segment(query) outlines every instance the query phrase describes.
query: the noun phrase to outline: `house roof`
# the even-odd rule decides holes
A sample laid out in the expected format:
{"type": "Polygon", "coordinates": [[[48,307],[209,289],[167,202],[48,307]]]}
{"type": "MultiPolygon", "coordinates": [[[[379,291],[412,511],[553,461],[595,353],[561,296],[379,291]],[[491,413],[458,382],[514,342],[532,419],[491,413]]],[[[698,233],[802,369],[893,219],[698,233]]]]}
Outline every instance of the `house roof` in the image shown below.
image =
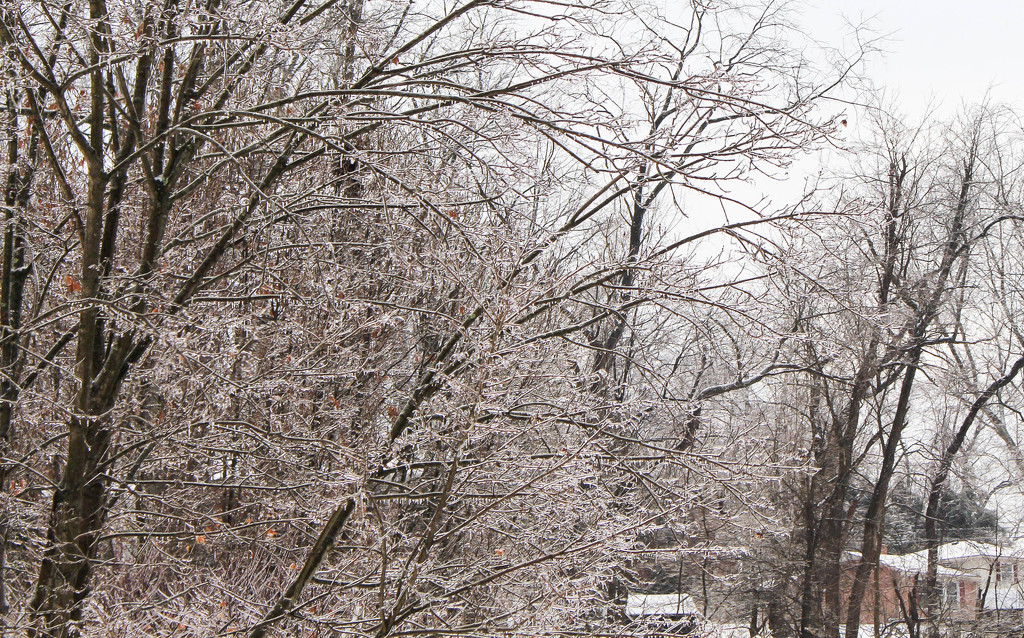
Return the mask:
{"type": "Polygon", "coordinates": [[[1024,558],[1024,538],[1015,540],[1011,543],[1009,547],[1005,551],[1010,554],[1016,557],[1024,558]]]}
{"type": "MultiPolygon", "coordinates": [[[[972,558],[982,558],[993,561],[1003,557],[1024,558],[1024,538],[1009,547],[975,541],[957,541],[940,545],[938,549],[938,575],[952,578],[965,575],[964,571],[954,568],[949,565],[972,558]]],[[[921,551],[901,555],[893,554],[880,554],[879,559],[880,564],[900,572],[922,574],[927,571],[928,550],[921,551]]],[[[859,552],[849,552],[849,556],[859,558],[859,552]]]]}
{"type": "MultiPolygon", "coordinates": [[[[942,563],[962,561],[972,558],[982,558],[992,561],[1005,557],[1024,558],[1024,541],[1018,541],[1012,546],[1001,546],[993,544],[974,541],[957,541],[940,545],[938,549],[938,560],[942,563]]],[[[911,561],[927,561],[927,549],[900,556],[911,561]],[[907,557],[920,557],[911,559],[907,557]]]]}
{"type": "MultiPolygon", "coordinates": [[[[971,541],[958,541],[950,543],[946,543],[939,546],[939,561],[962,560],[975,557],[994,558],[1008,555],[1011,550],[993,544],[971,541]]],[[[927,558],[927,550],[923,550],[917,554],[922,554],[927,558]]]]}
{"type": "MultiPolygon", "coordinates": [[[[927,552],[916,552],[911,554],[899,555],[895,555],[883,554],[879,556],[879,563],[885,566],[900,572],[914,574],[923,574],[927,572],[927,552]]],[[[963,571],[940,565],[937,568],[937,575],[941,577],[953,578],[966,575],[963,571]]]]}

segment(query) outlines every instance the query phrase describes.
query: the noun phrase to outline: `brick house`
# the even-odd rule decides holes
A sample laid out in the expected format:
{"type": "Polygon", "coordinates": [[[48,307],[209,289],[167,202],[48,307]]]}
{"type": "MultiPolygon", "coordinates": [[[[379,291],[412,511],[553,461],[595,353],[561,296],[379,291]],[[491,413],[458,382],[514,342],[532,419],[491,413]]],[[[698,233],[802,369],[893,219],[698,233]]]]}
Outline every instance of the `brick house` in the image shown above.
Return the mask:
{"type": "MultiPolygon", "coordinates": [[[[940,622],[951,627],[978,623],[1019,626],[1024,627],[1024,545],[1005,546],[969,541],[957,541],[939,546],[937,577],[940,594],[940,622]]],[[[861,623],[872,623],[877,619],[890,624],[904,620],[905,615],[915,603],[919,588],[923,583],[927,568],[927,551],[921,551],[902,555],[882,554],[879,559],[878,591],[870,590],[861,613],[861,623]]]]}

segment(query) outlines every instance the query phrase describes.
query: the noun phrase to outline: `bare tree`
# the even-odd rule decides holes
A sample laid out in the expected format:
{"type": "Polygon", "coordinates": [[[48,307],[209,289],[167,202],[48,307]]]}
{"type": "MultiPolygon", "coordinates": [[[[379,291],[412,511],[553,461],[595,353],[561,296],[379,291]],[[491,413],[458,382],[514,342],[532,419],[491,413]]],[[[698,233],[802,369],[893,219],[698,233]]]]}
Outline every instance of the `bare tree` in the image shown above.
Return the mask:
{"type": "Polygon", "coordinates": [[[5,501],[3,568],[10,626],[36,636],[246,632],[258,637],[287,624],[325,634],[462,633],[579,626],[598,606],[603,583],[638,529],[687,512],[689,474],[722,478],[662,440],[696,405],[762,380],[776,370],[777,337],[758,366],[723,366],[666,384],[657,315],[685,317],[697,306],[730,308],[746,293],[729,268],[693,268],[685,251],[717,233],[749,248],[765,241],[757,229],[804,213],[748,217],[706,230],[653,237],[650,225],[659,197],[697,193],[704,201],[729,199],[718,185],[773,166],[829,138],[835,121],[817,105],[847,74],[861,52],[811,81],[777,7],[686,7],[684,20],[657,21],[643,7],[470,0],[453,6],[350,2],[90,2],[1,4],[0,39],[5,52],[5,233],[0,298],[0,413],[5,501]],[[630,362],[615,378],[616,392],[596,392],[617,357],[630,362]],[[620,83],[643,95],[647,113],[630,107],[620,83]],[[667,387],[687,394],[662,413],[667,387]],[[621,216],[629,233],[625,248],[615,231],[621,216]]]}

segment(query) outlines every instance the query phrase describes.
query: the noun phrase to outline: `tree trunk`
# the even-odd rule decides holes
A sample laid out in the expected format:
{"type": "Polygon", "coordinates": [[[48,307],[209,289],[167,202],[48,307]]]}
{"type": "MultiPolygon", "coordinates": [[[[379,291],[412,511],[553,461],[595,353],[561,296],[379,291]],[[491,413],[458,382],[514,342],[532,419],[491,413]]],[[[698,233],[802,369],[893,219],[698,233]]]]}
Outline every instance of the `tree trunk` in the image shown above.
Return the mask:
{"type": "Polygon", "coordinates": [[[110,442],[110,430],[98,419],[76,417],[71,420],[67,462],[58,487],[54,493],[48,525],[47,546],[41,565],[34,596],[30,604],[32,624],[28,634],[31,638],[64,638],[78,635],[78,624],[82,616],[82,603],[88,595],[88,582],[97,545],[96,541],[107,514],[105,489],[106,481],[101,475],[103,465],[107,458],[110,442]]]}
{"type": "Polygon", "coordinates": [[[868,505],[861,551],[861,555],[850,591],[847,610],[846,631],[847,638],[854,638],[858,635],[861,609],[871,574],[878,566],[884,523],[885,510],[891,479],[895,469],[896,455],[907,420],[910,398],[916,376],[917,365],[923,348],[919,345],[912,352],[906,367],[896,410],[888,437],[885,442],[882,465],[868,505]]]}
{"type": "Polygon", "coordinates": [[[931,481],[925,516],[925,544],[928,554],[927,570],[922,591],[922,604],[926,616],[932,620],[929,630],[929,636],[938,636],[938,625],[934,620],[937,616],[936,604],[938,600],[937,578],[939,537],[938,524],[940,497],[954,459],[959,452],[977,416],[993,396],[1003,387],[1010,383],[1024,368],[1024,357],[1019,357],[1005,375],[992,382],[972,404],[968,412],[940,460],[938,469],[931,481]]]}
{"type": "Polygon", "coordinates": [[[910,344],[901,389],[891,427],[884,445],[882,466],[869,503],[862,544],[861,557],[851,589],[847,610],[846,638],[856,638],[859,630],[860,612],[871,571],[877,568],[884,525],[885,509],[891,478],[895,468],[896,455],[906,423],[910,399],[918,365],[924,350],[928,330],[938,313],[954,263],[965,254],[966,242],[964,226],[969,205],[977,147],[976,139],[963,162],[959,192],[948,232],[935,276],[935,281],[924,300],[916,305],[910,333],[910,344]]]}

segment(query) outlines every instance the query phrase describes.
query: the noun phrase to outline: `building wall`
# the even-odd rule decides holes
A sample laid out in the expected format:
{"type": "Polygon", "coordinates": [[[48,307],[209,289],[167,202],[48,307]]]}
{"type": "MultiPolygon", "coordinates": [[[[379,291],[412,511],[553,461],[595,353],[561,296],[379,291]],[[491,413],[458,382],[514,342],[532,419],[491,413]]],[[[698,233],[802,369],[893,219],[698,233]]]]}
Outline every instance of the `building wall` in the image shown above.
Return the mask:
{"type": "MultiPolygon", "coordinates": [[[[900,597],[908,609],[917,594],[914,588],[923,585],[923,575],[915,579],[913,574],[906,574],[883,565],[879,567],[877,596],[880,622],[904,622],[904,614],[900,604],[900,597]]],[[[942,599],[939,612],[943,620],[963,621],[975,618],[979,591],[977,582],[970,578],[957,578],[956,583],[956,596],[954,600],[947,596],[942,599]]],[[[861,609],[861,623],[872,624],[875,620],[875,582],[873,578],[861,609]]],[[[850,570],[845,570],[842,586],[842,599],[845,606],[852,581],[850,570]]],[[[948,580],[940,580],[939,586],[944,589],[948,584],[948,580]]]]}

